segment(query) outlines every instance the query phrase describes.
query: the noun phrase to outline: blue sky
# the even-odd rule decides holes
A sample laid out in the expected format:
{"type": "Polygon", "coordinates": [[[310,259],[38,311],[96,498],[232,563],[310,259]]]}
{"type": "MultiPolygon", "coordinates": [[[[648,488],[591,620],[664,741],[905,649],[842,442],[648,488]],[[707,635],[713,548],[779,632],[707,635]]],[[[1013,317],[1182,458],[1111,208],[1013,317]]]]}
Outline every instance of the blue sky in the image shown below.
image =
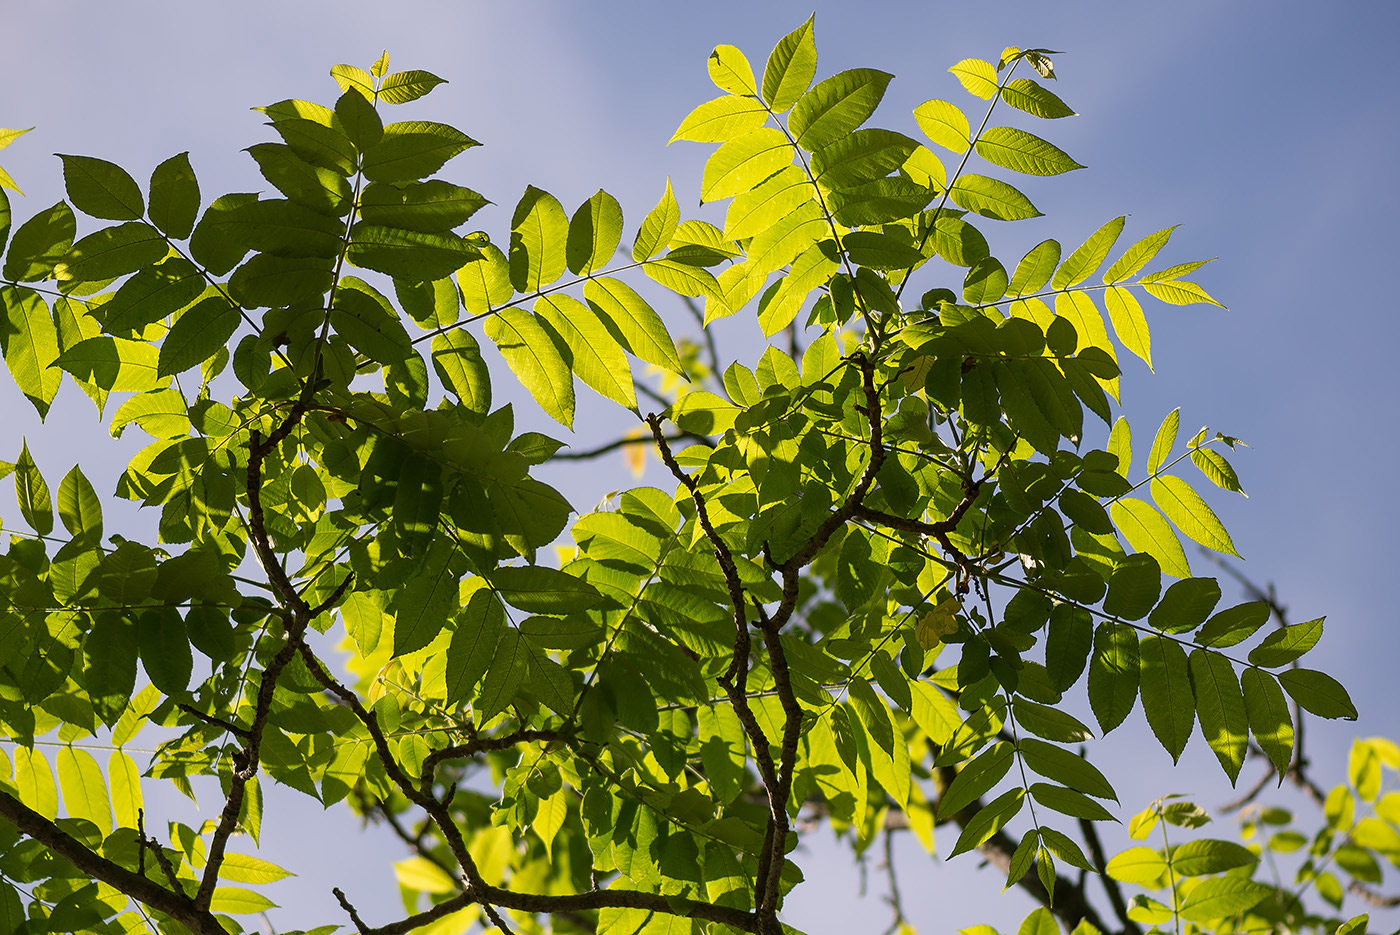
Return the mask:
{"type": "MultiPolygon", "coordinates": [[[[1395,267],[1400,114],[1393,96],[1393,47],[1400,8],[1389,2],[983,3],[673,3],[289,2],[93,4],[55,0],[6,10],[6,93],[0,97],[0,126],[39,126],[0,155],[29,196],[12,198],[18,220],[62,197],[57,151],[102,156],[145,178],[156,162],[188,149],[206,196],[266,187],[242,149],[269,136],[249,107],[291,97],[334,100],[328,66],[343,61],[365,66],[387,47],[395,68],[426,68],[449,80],[412,113],[452,123],[485,144],[454,161],[447,174],[497,202],[474,220],[500,240],[515,200],[528,183],[550,190],[570,209],[602,186],[620,199],[632,230],[671,176],[685,212],[693,209],[706,146],[665,143],[687,110],[712,96],[704,59],[715,43],[738,44],[759,67],[777,39],[815,10],[820,75],[864,65],[897,75],[874,122],[917,135],[909,111],[930,96],[971,103],[945,69],[964,56],[994,59],[1005,44],[1060,49],[1057,92],[1082,114],[1037,129],[1089,168],[1025,188],[1047,217],[1009,227],[983,224],[995,252],[1009,263],[1044,236],[1075,245],[1108,218],[1129,213],[1127,239],[1178,223],[1167,261],[1220,256],[1196,278],[1230,308],[1149,306],[1157,374],[1132,361],[1125,368],[1124,409],[1144,446],[1163,415],[1179,404],[1185,428],[1208,424],[1251,443],[1235,462],[1250,498],[1212,498],[1256,580],[1274,582],[1296,620],[1329,616],[1315,665],[1344,677],[1363,716],[1358,725],[1327,724],[1309,735],[1322,782],[1339,780],[1339,756],[1355,734],[1396,733],[1400,709],[1392,684],[1400,650],[1392,585],[1400,514],[1394,351],[1400,328],[1385,291],[1395,267]]],[[[13,461],[22,433],[55,480],[76,460],[108,491],[116,472],[90,405],[70,384],[43,429],[6,375],[0,376],[0,457],[13,461]]],[[[941,932],[984,919],[1012,929],[1029,905],[1013,898],[986,905],[999,888],[962,866],[952,872],[911,851],[904,880],[914,920],[941,932]]],[[[1161,792],[1193,791],[1209,806],[1230,796],[1199,736],[1175,773],[1165,755],[1127,738],[1109,741],[1100,756],[1131,812],[1161,792]]],[[[329,913],[329,885],[364,886],[387,922],[396,899],[382,867],[393,848],[379,837],[354,859],[321,857],[296,887],[281,887],[279,925],[308,924],[329,913]]],[[[819,848],[805,863],[812,884],[791,921],[823,932],[838,918],[870,931],[875,902],[845,904],[856,880],[847,858],[819,848]]],[[[289,799],[275,820],[287,846],[311,841],[340,855],[353,845],[305,799],[289,799]]],[[[629,479],[607,459],[552,477],[581,510],[629,479]]],[[[616,410],[597,405],[579,417],[581,446],[629,427],[616,410]]],[[[733,326],[723,336],[736,357],[758,357],[758,333],[733,326]]],[[[522,400],[521,420],[545,418],[522,400]]]]}

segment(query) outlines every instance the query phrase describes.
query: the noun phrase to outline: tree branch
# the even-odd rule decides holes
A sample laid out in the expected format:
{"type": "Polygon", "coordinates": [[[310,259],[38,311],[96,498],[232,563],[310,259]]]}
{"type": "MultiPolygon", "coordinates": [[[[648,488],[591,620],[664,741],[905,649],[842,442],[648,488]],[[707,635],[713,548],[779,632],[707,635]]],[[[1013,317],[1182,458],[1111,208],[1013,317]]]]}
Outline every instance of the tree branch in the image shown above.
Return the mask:
{"type": "Polygon", "coordinates": [[[79,871],[92,878],[104,882],[153,909],[165,913],[198,935],[226,935],[215,916],[206,909],[197,908],[194,902],[182,893],[173,892],[144,876],[127,869],[95,853],[60,829],[51,821],[28,807],[0,788],[0,814],[22,832],[73,864],[79,871]]]}

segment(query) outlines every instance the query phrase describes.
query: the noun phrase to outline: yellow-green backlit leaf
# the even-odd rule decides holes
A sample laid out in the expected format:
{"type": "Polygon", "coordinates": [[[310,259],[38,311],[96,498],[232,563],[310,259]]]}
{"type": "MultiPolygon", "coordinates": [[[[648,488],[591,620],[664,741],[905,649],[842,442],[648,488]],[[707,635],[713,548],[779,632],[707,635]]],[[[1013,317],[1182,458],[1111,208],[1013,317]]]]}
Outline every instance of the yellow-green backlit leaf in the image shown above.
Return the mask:
{"type": "Polygon", "coordinates": [[[1160,475],[1152,479],[1150,486],[1152,498],[1158,507],[1178,528],[1194,541],[1206,547],[1222,553],[1238,556],[1230,536],[1217,516],[1194,489],[1185,481],[1173,475],[1160,475]]]}
{"type": "Polygon", "coordinates": [[[518,308],[509,308],[501,311],[486,320],[485,334],[495,343],[515,375],[547,413],[566,427],[572,423],[574,408],[573,382],[568,368],[549,334],[530,313],[518,308]]]}
{"type": "Polygon", "coordinates": [[[724,142],[745,134],[762,126],[767,120],[768,112],[761,102],[755,98],[738,96],[732,94],[719,97],[697,106],[681,123],[669,142],[680,140],[703,142],[724,142]]]}
{"type": "Polygon", "coordinates": [[[914,112],[915,119],[926,136],[935,143],[955,153],[966,152],[970,144],[970,130],[967,118],[959,108],[949,102],[938,99],[931,99],[918,106],[914,112]]]}
{"type": "Polygon", "coordinates": [[[996,94],[998,86],[995,67],[991,63],[978,59],[969,58],[959,62],[949,69],[969,93],[984,100],[989,100],[996,94]]]}
{"type": "Polygon", "coordinates": [[[736,46],[723,44],[715,47],[708,58],[707,67],[711,79],[718,88],[731,94],[756,96],[758,92],[753,70],[744,54],[736,46]]]}
{"type": "Polygon", "coordinates": [[[1057,175],[1083,167],[1056,146],[1030,133],[1012,127],[993,127],[983,131],[976,144],[976,152],[990,163],[1025,174],[1044,176],[1057,175]]]}
{"type": "Polygon", "coordinates": [[[1189,563],[1179,540],[1164,517],[1149,504],[1140,499],[1125,497],[1111,503],[1110,514],[1114,523],[1135,550],[1147,553],[1157,560],[1163,571],[1179,578],[1190,577],[1189,563]]]}
{"type": "Polygon", "coordinates": [[[680,212],[668,178],[663,196],[642,222],[635,239],[632,254],[634,261],[642,262],[655,256],[668,245],[679,224],[680,212]]]}
{"type": "Polygon", "coordinates": [[[1105,291],[1104,303],[1118,339],[1126,348],[1139,357],[1152,369],[1150,334],[1145,316],[1137,300],[1127,289],[1113,285],[1105,291]]]}
{"type": "Polygon", "coordinates": [[[814,77],[817,63],[817,54],[813,34],[813,18],[809,18],[803,25],[779,41],[767,60],[763,78],[762,95],[775,113],[781,113],[792,107],[806,90],[814,77]]]}

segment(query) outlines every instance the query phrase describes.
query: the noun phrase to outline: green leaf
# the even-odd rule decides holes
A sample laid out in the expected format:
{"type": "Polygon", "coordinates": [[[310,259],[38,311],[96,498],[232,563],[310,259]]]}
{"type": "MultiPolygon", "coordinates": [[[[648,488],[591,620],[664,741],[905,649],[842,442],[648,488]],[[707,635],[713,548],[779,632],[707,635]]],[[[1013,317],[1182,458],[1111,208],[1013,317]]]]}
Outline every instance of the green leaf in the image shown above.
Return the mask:
{"type": "Polygon", "coordinates": [[[1153,634],[1142,638],[1140,643],[1141,665],[1141,691],[1144,713],[1155,736],[1176,762],[1183,750],[1195,721],[1195,705],[1191,688],[1187,656],[1179,644],[1173,640],[1153,634]]]}
{"type": "Polygon", "coordinates": [[[965,153],[970,145],[970,130],[967,118],[961,110],[949,102],[938,99],[931,99],[919,105],[914,112],[915,119],[926,136],[935,143],[957,154],[965,153]]]}
{"type": "Polygon", "coordinates": [[[153,685],[167,696],[184,697],[189,684],[193,662],[184,621],[176,610],[169,608],[141,612],[138,627],[139,648],[142,664],[153,685]]]}
{"type": "Polygon", "coordinates": [[[1303,668],[1291,668],[1279,673],[1277,677],[1284,690],[1304,709],[1320,717],[1331,719],[1355,720],[1358,714],[1345,689],[1338,681],[1324,673],[1303,668]]]}
{"type": "Polygon", "coordinates": [[[24,441],[14,468],[16,494],[21,515],[34,531],[43,537],[53,530],[53,506],[49,488],[33,459],[24,441]]]}
{"type": "Polygon", "coordinates": [[[1155,232],[1141,239],[1126,251],[1109,269],[1103,276],[1104,283],[1116,283],[1130,278],[1138,272],[1165,246],[1176,227],[1175,226],[1155,232]]]}
{"type": "Polygon", "coordinates": [[[37,213],[18,228],[13,235],[3,268],[3,278],[18,282],[44,280],[69,250],[76,232],[76,221],[72,211],[65,202],[61,201],[48,209],[37,213]]]}
{"type": "Polygon", "coordinates": [[[676,351],[675,344],[660,317],[634,290],[620,280],[604,277],[587,281],[584,286],[584,297],[610,327],[610,329],[628,351],[643,360],[678,374],[684,374],[684,368],[676,351]]]}
{"type": "Polygon", "coordinates": [[[701,435],[722,435],[734,426],[735,419],[743,410],[721,397],[705,391],[693,391],[683,396],[666,411],[666,416],[684,431],[701,435]]]}
{"type": "Polygon", "coordinates": [[[1205,624],[1195,638],[1199,645],[1218,648],[1236,645],[1254,634],[1270,618],[1271,610],[1266,601],[1255,601],[1234,606],[1215,614],[1205,624]]]}
{"type": "Polygon", "coordinates": [[[356,349],[371,359],[387,365],[404,360],[413,352],[410,340],[396,312],[387,300],[373,288],[358,280],[347,278],[342,280],[336,295],[336,304],[331,313],[330,320],[332,327],[356,349]]]}
{"type": "Polygon", "coordinates": [[[434,336],[431,344],[434,369],[447,388],[458,397],[459,401],[470,410],[485,414],[491,409],[491,389],[488,371],[477,342],[465,329],[457,328],[434,336]]]}
{"type": "MultiPolygon", "coordinates": [[[[109,758],[108,775],[110,783],[112,804],[117,826],[121,828],[135,828],[143,809],[143,800],[140,783],[140,773],[133,759],[121,750],[114,750],[109,758]]],[[[134,652],[134,641],[130,643],[134,652]]]]}
{"type": "Polygon", "coordinates": [[[370,183],[360,195],[361,217],[369,224],[433,233],[446,232],[458,227],[489,201],[475,191],[440,180],[399,184],[370,183]]]}
{"type": "Polygon", "coordinates": [[[1037,245],[1025,254],[1016,269],[1007,288],[1006,295],[1026,295],[1040,291],[1049,281],[1060,259],[1060,244],[1053,240],[1046,240],[1037,245]]]}
{"type": "Polygon", "coordinates": [[[1248,724],[1244,700],[1231,663],[1221,654],[1197,647],[1189,657],[1190,677],[1202,734],[1234,785],[1245,757],[1248,737],[1248,724]]]}
{"type": "MultiPolygon", "coordinates": [[[[821,184],[834,192],[843,192],[848,200],[857,191],[882,180],[887,184],[897,180],[884,178],[891,172],[908,168],[918,153],[923,153],[936,163],[936,157],[914,140],[902,134],[887,130],[869,128],[855,131],[829,144],[814,154],[811,159],[811,173],[821,184]]],[[[927,188],[927,183],[916,184],[905,179],[897,179],[920,189],[927,188]]]]}
{"type": "Polygon", "coordinates": [[[679,207],[676,201],[668,178],[663,196],[642,222],[635,239],[632,254],[634,261],[642,262],[656,256],[671,240],[679,223],[679,207]]]}
{"type": "Polygon", "coordinates": [[[1166,516],[1183,532],[1197,543],[1222,553],[1238,556],[1230,536],[1215,513],[1184,479],[1171,475],[1159,475],[1151,480],[1150,489],[1153,500],[1166,516]]]}
{"type": "Polygon", "coordinates": [[[214,890],[209,906],[210,911],[234,914],[256,914],[277,907],[276,903],[260,893],[242,888],[218,886],[214,890]]]}
{"type": "Polygon", "coordinates": [[[3,252],[11,228],[12,214],[8,196],[4,194],[4,187],[0,184],[0,252],[3,252]]]}
{"type": "Polygon", "coordinates": [[[1123,497],[1110,504],[1110,517],[1134,550],[1148,554],[1155,558],[1164,572],[1179,578],[1190,578],[1190,568],[1180,542],[1163,516],[1149,504],[1136,498],[1123,497]]]}
{"type": "Polygon", "coordinates": [[[534,306],[535,315],[559,336],[569,351],[571,369],[582,381],[601,395],[635,411],[637,407],[630,366],[620,344],[592,308],[567,295],[553,294],[541,298],[534,306]]]}
{"type": "Polygon", "coordinates": [[[1095,635],[1093,654],[1090,663],[1088,690],[1091,706],[1103,732],[1108,732],[1121,724],[1136,703],[1140,676],[1140,659],[1138,639],[1132,628],[1127,625],[1106,622],[1099,625],[1095,635]]]}
{"type": "Polygon", "coordinates": [[[90,483],[76,464],[63,478],[58,489],[57,507],[60,518],[65,528],[75,537],[90,536],[95,540],[100,540],[102,531],[102,515],[100,501],[90,483]]]}
{"type": "Polygon", "coordinates": [[[801,205],[811,200],[814,192],[804,172],[796,166],[790,165],[780,170],[755,188],[734,198],[727,212],[724,231],[724,237],[736,241],[752,237],[772,227],[801,205]]]}
{"type": "Polygon", "coordinates": [[[511,283],[519,293],[537,291],[557,280],[567,268],[567,242],[570,223],[561,205],[551,194],[530,186],[517,204],[511,225],[512,236],[509,255],[511,283]]]}
{"type": "Polygon", "coordinates": [[[431,92],[437,86],[447,81],[429,72],[421,70],[409,70],[384,75],[379,92],[379,99],[390,104],[401,104],[416,100],[431,92]]]}
{"type": "MultiPolygon", "coordinates": [[[[84,639],[82,683],[104,723],[114,724],[128,706],[135,684],[137,665],[137,635],[135,626],[124,614],[106,611],[94,615],[93,626],[84,639]]],[[[152,565],[150,578],[154,580],[154,569],[152,565]]]]}
{"type": "Polygon", "coordinates": [[[1019,812],[1023,806],[1026,792],[1020,787],[1007,791],[977,812],[965,826],[953,849],[949,854],[950,858],[980,845],[993,836],[1019,812]]]}
{"type": "Polygon", "coordinates": [[[211,203],[194,229],[189,245],[190,256],[210,274],[221,275],[232,269],[243,259],[249,248],[240,236],[236,236],[236,228],[231,230],[224,225],[238,208],[254,203],[258,197],[254,193],[236,193],[221,196],[211,203]]]}
{"type": "Polygon", "coordinates": [[[1191,461],[1214,484],[1223,489],[1244,494],[1235,470],[1222,454],[1215,450],[1203,447],[1193,447],[1190,452],[1191,461]]]}
{"type": "Polygon", "coordinates": [[[514,629],[506,628],[502,633],[479,693],[472,706],[478,723],[486,724],[513,702],[528,675],[528,661],[529,646],[514,629]]]}
{"type": "Polygon", "coordinates": [[[1310,621],[1281,628],[1272,633],[1250,652],[1248,658],[1251,665],[1272,668],[1288,665],[1315,646],[1322,634],[1324,617],[1310,621]]]}
{"type": "Polygon", "coordinates": [[[162,162],[153,171],[150,183],[149,218],[154,225],[167,235],[175,239],[186,239],[191,235],[200,205],[200,193],[196,177],[188,158],[188,153],[181,153],[162,162]]]}
{"type": "Polygon", "coordinates": [[[205,299],[183,313],[175,322],[161,344],[157,366],[157,376],[163,376],[180,373],[205,361],[225,346],[239,324],[240,316],[237,308],[221,295],[214,295],[205,299]]]}
{"type": "Polygon", "coordinates": [[[987,257],[974,264],[965,276],[963,290],[964,301],[972,305],[985,305],[999,302],[1006,294],[1006,290],[1009,284],[1005,269],[1000,262],[993,257],[987,257]]]}
{"type": "Polygon", "coordinates": [[[97,825],[104,835],[112,833],[112,814],[105,782],[101,768],[95,759],[87,750],[64,747],[59,750],[56,759],[56,770],[64,801],[69,817],[86,819],[97,825]]]}
{"type": "Polygon", "coordinates": [[[1015,760],[1015,748],[1011,743],[1003,741],[993,745],[979,754],[958,772],[953,781],[938,800],[938,817],[945,822],[990,791],[1006,774],[1015,760]]]}
{"type": "Polygon", "coordinates": [[[469,699],[477,683],[491,666],[499,642],[506,629],[505,611],[499,600],[489,589],[481,589],[474,592],[466,605],[459,613],[446,658],[446,699],[452,703],[460,703],[469,699]]]}
{"type": "Polygon", "coordinates": [[[345,64],[337,64],[332,66],[329,73],[336,82],[342,92],[347,91],[353,88],[360,92],[367,100],[372,100],[375,95],[375,85],[374,76],[360,68],[345,64]]]}
{"type": "Polygon", "coordinates": [[[329,291],[334,281],[333,261],[321,258],[280,257],[269,254],[256,254],[232,274],[228,284],[229,294],[244,308],[273,307],[287,307],[299,302],[316,299],[329,291]]]}
{"type": "Polygon", "coordinates": [[[1142,359],[1152,370],[1150,331],[1140,305],[1128,290],[1114,285],[1105,291],[1104,303],[1119,341],[1130,351],[1142,359]]]}
{"type": "Polygon", "coordinates": [[[959,81],[968,92],[987,101],[996,95],[998,87],[995,68],[987,61],[969,58],[961,61],[948,69],[959,81]]]}
{"type": "Polygon", "coordinates": [[[427,647],[443,628],[458,605],[458,575],[449,567],[454,547],[444,541],[433,542],[431,548],[423,549],[435,531],[442,494],[440,477],[442,468],[420,455],[415,454],[404,459],[398,475],[399,485],[393,508],[394,522],[412,531],[415,526],[427,525],[427,536],[416,536],[409,546],[422,555],[421,566],[395,595],[390,607],[395,616],[393,655],[399,656],[427,647]],[[430,481],[430,472],[438,477],[437,481],[430,481]]]}
{"type": "Polygon", "coordinates": [[[526,686],[531,693],[557,714],[566,717],[572,714],[574,706],[574,685],[567,671],[528,638],[522,635],[521,643],[526,652],[528,679],[526,686]]]}
{"type": "Polygon", "coordinates": [[[82,382],[94,384],[108,391],[146,391],[154,388],[161,382],[157,374],[158,350],[147,343],[107,337],[94,337],[82,341],[60,354],[55,364],[82,382]]]}
{"type": "Polygon", "coordinates": [[[590,274],[608,264],[617,251],[623,227],[623,213],[615,197],[600,189],[576,211],[569,224],[566,248],[567,263],[569,270],[577,274],[590,274]]]}
{"type": "Polygon", "coordinates": [[[858,68],[840,72],[820,82],[796,102],[789,117],[788,126],[798,145],[810,152],[814,152],[854,131],[871,116],[879,104],[893,75],[873,69],[858,68]]]}
{"type": "Polygon", "coordinates": [[[1032,783],[1029,792],[1038,803],[1068,816],[1093,821],[1114,821],[1112,814],[1102,805],[1085,795],[1072,789],[1045,783],[1032,783]]]}
{"type": "Polygon", "coordinates": [[[724,142],[763,126],[767,119],[768,113],[762,102],[754,98],[737,96],[731,94],[719,97],[698,106],[684,119],[669,141],[683,140],[701,142],[724,142]]]}
{"type": "Polygon", "coordinates": [[[423,121],[410,121],[390,124],[384,127],[384,135],[380,142],[364,153],[361,168],[366,179],[379,182],[395,182],[420,180],[435,173],[449,160],[469,148],[480,144],[460,131],[445,124],[423,121]]]}
{"type": "Polygon", "coordinates": [[[1172,872],[1185,876],[1199,876],[1218,873],[1255,864],[1260,858],[1246,846],[1230,841],[1209,839],[1186,841],[1171,851],[1172,872]]]}
{"type": "Polygon", "coordinates": [[[509,262],[496,245],[488,244],[481,248],[481,257],[467,264],[457,271],[456,278],[461,291],[463,307],[472,315],[488,314],[493,308],[510,300],[514,293],[510,280],[509,262]]]}
{"type": "Polygon", "coordinates": [[[1273,888],[1246,878],[1228,876],[1203,880],[1189,893],[1179,909],[1180,918],[1190,922],[1203,922],[1230,917],[1252,908],[1274,892],[1273,888]]]}
{"type": "Polygon", "coordinates": [[[707,67],[711,79],[718,88],[731,94],[757,96],[757,88],[752,68],[741,50],[731,45],[719,45],[714,48],[707,61],[707,67]]]}
{"type": "Polygon", "coordinates": [[[845,235],[841,242],[853,262],[876,269],[906,269],[919,264],[925,259],[924,255],[913,246],[893,236],[872,231],[854,231],[845,235]]]}
{"type": "Polygon", "coordinates": [[[451,233],[434,233],[388,227],[362,222],[353,227],[345,257],[358,266],[386,274],[409,283],[428,282],[446,278],[475,258],[479,251],[463,238],[451,233]]]}
{"type": "Polygon", "coordinates": [[[217,202],[211,206],[195,232],[192,248],[208,227],[206,235],[241,249],[229,267],[238,261],[249,250],[291,257],[313,257],[334,258],[342,251],[344,229],[340,221],[291,201],[271,199],[233,205],[227,209],[216,210],[217,202]]]}
{"type": "Polygon", "coordinates": [[[1018,745],[1026,766],[1043,776],[1084,793],[1117,801],[1117,796],[1112,786],[1103,774],[1084,758],[1070,751],[1034,738],[1022,737],[1018,745]]]}
{"type": "Polygon", "coordinates": [[[1012,79],[1002,90],[1002,98],[1008,105],[1041,118],[1054,119],[1078,115],[1058,97],[1032,79],[1012,79]]]}
{"type": "Polygon", "coordinates": [[[1283,691],[1274,676],[1254,668],[1246,668],[1242,672],[1240,679],[1249,727],[1256,741],[1267,755],[1280,775],[1286,771],[1292,759],[1294,732],[1290,710],[1283,691]]]}
{"type": "Polygon", "coordinates": [[[783,131],[769,127],[763,127],[724,143],[710,156],[705,165],[701,183],[701,203],[712,202],[746,192],[785,166],[792,164],[793,156],[792,146],[783,131]]]}
{"type": "Polygon", "coordinates": [[[1013,707],[1016,721],[1024,730],[1048,740],[1066,743],[1082,742],[1093,737],[1089,728],[1071,714],[1060,709],[1030,701],[1023,697],[1016,696],[1013,707]]]}
{"type": "Polygon", "coordinates": [[[803,25],[780,40],[769,56],[765,67],[761,95],[775,113],[782,113],[794,105],[808,88],[815,74],[817,57],[813,34],[813,16],[809,18],[803,25]]]}
{"type": "Polygon", "coordinates": [[[94,217],[120,221],[131,221],[143,218],[145,206],[138,184],[124,169],[110,162],[92,157],[58,154],[63,163],[65,184],[69,198],[75,207],[94,217]]]}
{"type": "Polygon", "coordinates": [[[342,94],[335,106],[335,113],[341,127],[357,149],[364,151],[379,142],[383,135],[383,123],[374,107],[358,89],[351,89],[342,94]]]}
{"type": "Polygon", "coordinates": [[[73,244],[65,258],[54,266],[53,275],[55,279],[88,282],[109,280],[135,271],[159,261],[166,256],[168,248],[162,235],[156,230],[143,222],[130,222],[101,230],[85,237],[73,244]]]}
{"type": "Polygon", "coordinates": [[[256,884],[265,884],[296,875],[270,862],[253,856],[234,853],[226,853],[220,869],[220,878],[228,881],[256,884]]]}
{"type": "MultiPolygon", "coordinates": [[[[347,177],[355,172],[358,155],[354,145],[346,136],[334,118],[334,112],[323,108],[327,113],[323,116],[318,114],[316,118],[306,117],[291,117],[274,120],[271,124],[289,147],[301,158],[312,165],[327,169],[347,177]]],[[[268,108],[270,114],[274,108],[268,108]]]]}
{"type": "Polygon", "coordinates": [[[542,566],[502,566],[486,576],[501,598],[511,605],[525,611],[538,613],[561,614],[586,610],[601,602],[602,597],[592,585],[568,573],[542,566]]]}
{"type": "Polygon", "coordinates": [[[1200,285],[1182,280],[1175,280],[1167,282],[1142,282],[1141,284],[1145,291],[1162,301],[1175,305],[1206,304],[1214,305],[1221,308],[1226,307],[1212,297],[1200,285]]]}
{"type": "Polygon", "coordinates": [[[337,217],[345,215],[352,208],[352,190],[349,181],[337,171],[314,165],[304,160],[290,146],[274,143],[261,143],[248,148],[264,178],[292,201],[328,216],[337,217]]]}
{"type": "Polygon", "coordinates": [[[989,177],[972,174],[962,174],[954,182],[950,191],[951,200],[960,207],[990,219],[1011,221],[1041,216],[1041,212],[1019,191],[1009,184],[989,177]]]}
{"type": "Polygon", "coordinates": [[[1161,571],[1157,562],[1149,555],[1136,555],[1130,557],[1117,567],[1109,577],[1107,594],[1103,606],[1104,612],[1127,621],[1137,620],[1147,615],[1157,601],[1161,591],[1161,571]]]}
{"type": "Polygon", "coordinates": [[[549,415],[563,425],[571,425],[574,412],[574,394],[571,374],[552,338],[533,315],[519,308],[507,308],[486,319],[485,334],[494,342],[514,374],[549,415]]]}
{"type": "Polygon", "coordinates": [[[1026,174],[1042,176],[1058,175],[1084,167],[1052,144],[1032,134],[1010,127],[994,127],[984,130],[979,137],[975,147],[978,155],[995,165],[1026,174]]]}
{"type": "Polygon", "coordinates": [[[0,302],[4,311],[4,320],[0,324],[0,352],[17,387],[34,406],[41,418],[46,416],[59,388],[62,372],[51,367],[59,355],[58,335],[47,305],[39,294],[27,288],[0,285],[0,302]]]}
{"type": "Polygon", "coordinates": [[[1105,868],[1105,872],[1111,879],[1153,888],[1167,876],[1168,864],[1156,850],[1143,846],[1136,846],[1120,853],[1111,858],[1105,868]]]}
{"type": "Polygon", "coordinates": [[[1152,611],[1149,621],[1156,629],[1172,634],[1190,631],[1203,623],[1220,600],[1221,594],[1219,583],[1213,578],[1193,578],[1180,580],[1167,589],[1161,600],[1152,611]]]}
{"type": "Polygon", "coordinates": [[[1063,262],[1052,280],[1052,287],[1058,290],[1078,285],[1087,279],[1097,270],[1109,253],[1121,232],[1125,222],[1125,217],[1118,217],[1108,222],[1092,235],[1063,262]]]}
{"type": "Polygon", "coordinates": [[[1175,444],[1179,426],[1179,407],[1170,412],[1163,420],[1155,437],[1148,459],[1147,470],[1149,474],[1157,474],[1166,460],[1175,444]]]}

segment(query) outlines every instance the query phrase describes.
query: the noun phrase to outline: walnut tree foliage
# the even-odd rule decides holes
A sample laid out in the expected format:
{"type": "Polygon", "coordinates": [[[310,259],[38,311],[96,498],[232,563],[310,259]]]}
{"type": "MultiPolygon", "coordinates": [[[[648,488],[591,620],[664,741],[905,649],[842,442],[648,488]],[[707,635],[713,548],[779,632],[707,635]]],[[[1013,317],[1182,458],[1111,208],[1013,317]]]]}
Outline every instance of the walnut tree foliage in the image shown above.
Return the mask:
{"type": "MultiPolygon", "coordinates": [[[[670,183],[624,247],[622,206],[601,190],[571,214],[547,191],[527,189],[505,231],[460,233],[486,197],[437,175],[476,141],[446,123],[394,117],[442,81],[431,73],[336,65],[333,106],[289,99],[262,107],[270,139],[247,148],[269,188],[208,198],[184,153],[157,165],[147,186],[104,159],[61,155],[68,198],[14,226],[0,188],[1,340],[8,372],[42,417],[65,381],[78,384],[111,429],[149,435],[111,492],[160,516],[152,543],[103,529],[102,497],[76,466],[52,487],[21,440],[6,438],[19,515],[6,514],[0,609],[0,933],[234,932],[258,929],[263,885],[288,874],[256,851],[268,783],[391,825],[404,840],[402,917],[378,920],[338,890],[343,915],[314,930],[447,935],[478,925],[519,933],[777,933],[802,881],[797,844],[813,824],[832,824],[857,851],[905,829],[943,857],[975,850],[1039,901],[1022,933],[1333,931],[1347,889],[1380,904],[1381,864],[1400,862],[1400,750],[1385,740],[1358,741],[1345,785],[1323,792],[1294,745],[1301,716],[1355,717],[1342,685],[1297,661],[1320,640],[1322,621],[1287,625],[1268,598],[1223,607],[1220,582],[1191,568],[1187,544],[1232,556],[1231,538],[1199,490],[1239,491],[1230,436],[1203,430],[1183,440],[1173,411],[1144,445],[1116,413],[1122,351],[1152,362],[1144,303],[1216,303],[1190,276],[1202,262],[1158,262],[1172,229],[1121,242],[1122,216],[1070,249],[1047,239],[1013,262],[990,248],[1000,225],[1041,214],[1007,178],[1083,168],[1052,142],[1001,121],[1067,118],[1047,50],[1006,49],[997,63],[968,58],[950,69],[972,100],[926,100],[899,131],[868,126],[892,75],[858,68],[818,80],[812,20],[780,41],[758,74],[734,46],[716,47],[707,67],[721,94],[686,115],[674,137],[712,147],[698,186],[702,203],[727,202],[722,225],[683,217],[670,183]],[[1116,791],[1085,754],[1138,705],[1170,761],[1198,728],[1232,783],[1252,753],[1316,799],[1323,826],[1248,802],[1240,832],[1210,839],[1187,833],[1209,819],[1196,805],[1165,796],[1129,822],[1142,845],[1105,855],[1094,823],[1117,820],[1116,791]],[[531,473],[562,446],[492,401],[493,358],[561,425],[571,425],[580,383],[615,404],[621,444],[647,443],[674,483],[625,490],[584,515],[531,473]],[[688,303],[702,332],[725,316],[750,315],[774,341],[722,368],[712,338],[675,340],[664,320],[688,303]],[[142,791],[165,781],[207,805],[201,828],[147,818],[142,791]],[[1297,873],[1279,877],[1274,856],[1292,853],[1297,873]]],[[[943,931],[937,920],[907,919],[897,903],[889,931],[943,931]]]]}

